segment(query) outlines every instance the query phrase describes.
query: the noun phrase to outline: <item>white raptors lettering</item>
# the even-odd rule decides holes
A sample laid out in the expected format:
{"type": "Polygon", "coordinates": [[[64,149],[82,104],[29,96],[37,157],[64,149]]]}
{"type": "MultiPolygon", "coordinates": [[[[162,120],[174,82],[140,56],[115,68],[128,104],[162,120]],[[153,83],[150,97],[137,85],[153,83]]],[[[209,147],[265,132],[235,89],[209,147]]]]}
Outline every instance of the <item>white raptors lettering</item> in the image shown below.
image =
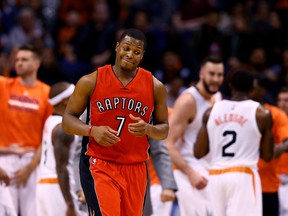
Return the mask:
{"type": "Polygon", "coordinates": [[[131,98],[119,97],[115,97],[113,98],[106,98],[101,101],[100,100],[96,101],[96,105],[100,113],[111,110],[121,109],[123,110],[128,109],[126,110],[132,111],[139,114],[140,116],[144,116],[145,115],[147,110],[148,110],[148,106],[143,104],[141,101],[137,101],[131,98]]]}

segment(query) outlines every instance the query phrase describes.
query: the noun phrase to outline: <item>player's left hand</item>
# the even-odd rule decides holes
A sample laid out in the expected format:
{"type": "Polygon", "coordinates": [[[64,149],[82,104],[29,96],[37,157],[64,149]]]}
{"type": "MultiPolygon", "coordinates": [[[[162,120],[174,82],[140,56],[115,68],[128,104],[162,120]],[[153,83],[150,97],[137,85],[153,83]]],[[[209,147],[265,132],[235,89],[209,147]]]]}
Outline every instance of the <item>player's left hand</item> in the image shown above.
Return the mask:
{"type": "Polygon", "coordinates": [[[21,186],[25,186],[30,175],[33,171],[33,169],[30,165],[30,164],[27,165],[22,167],[15,172],[14,175],[11,180],[11,184],[14,184],[19,187],[21,186]]]}
{"type": "Polygon", "coordinates": [[[161,194],[161,200],[162,202],[173,201],[176,199],[176,195],[174,190],[168,189],[164,189],[161,194]]]}
{"type": "Polygon", "coordinates": [[[86,199],[83,191],[81,187],[76,193],[77,193],[78,199],[82,204],[86,204],[86,199]]]}
{"type": "Polygon", "coordinates": [[[128,124],[128,131],[132,134],[137,137],[141,137],[145,135],[146,135],[147,131],[147,125],[148,125],[144,120],[139,117],[136,117],[131,114],[129,114],[129,117],[133,120],[137,122],[128,124]]]}

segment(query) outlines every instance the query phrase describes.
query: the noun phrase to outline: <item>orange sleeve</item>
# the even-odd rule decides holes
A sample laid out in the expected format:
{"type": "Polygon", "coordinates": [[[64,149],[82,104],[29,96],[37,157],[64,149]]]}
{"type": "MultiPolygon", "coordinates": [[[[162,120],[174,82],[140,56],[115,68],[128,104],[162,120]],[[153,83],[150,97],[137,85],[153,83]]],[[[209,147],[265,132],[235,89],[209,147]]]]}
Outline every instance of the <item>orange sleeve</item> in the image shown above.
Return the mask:
{"type": "MultiPolygon", "coordinates": [[[[277,192],[279,187],[280,181],[278,173],[278,165],[279,159],[277,158],[273,158],[269,163],[265,162],[264,160],[260,159],[258,163],[260,179],[261,179],[262,189],[263,192],[277,192]]],[[[277,107],[267,104],[263,105],[271,112],[273,120],[273,127],[272,129],[274,137],[274,144],[276,145],[283,141],[284,139],[288,138],[288,124],[286,114],[282,110],[277,107]]]]}
{"type": "MultiPolygon", "coordinates": [[[[278,170],[279,174],[284,174],[288,175],[288,152],[286,152],[280,156],[278,163],[278,170]]],[[[288,117],[286,120],[287,124],[288,122],[288,117]]]]}
{"type": "Polygon", "coordinates": [[[148,167],[150,178],[150,185],[156,184],[160,184],[160,181],[158,177],[152,161],[151,156],[148,161],[148,167]]]}
{"type": "Polygon", "coordinates": [[[278,117],[277,116],[278,125],[277,132],[274,134],[277,134],[277,138],[279,142],[276,143],[278,143],[282,142],[286,139],[288,139],[288,123],[286,115],[282,110],[279,110],[278,117]]]}

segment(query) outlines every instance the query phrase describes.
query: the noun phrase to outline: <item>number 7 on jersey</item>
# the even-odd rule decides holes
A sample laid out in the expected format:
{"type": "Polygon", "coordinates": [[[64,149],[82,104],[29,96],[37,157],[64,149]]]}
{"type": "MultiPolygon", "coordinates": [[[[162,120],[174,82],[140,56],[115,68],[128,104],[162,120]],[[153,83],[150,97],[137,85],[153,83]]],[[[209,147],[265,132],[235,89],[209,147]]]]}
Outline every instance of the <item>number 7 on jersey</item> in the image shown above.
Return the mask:
{"type": "Polygon", "coordinates": [[[119,120],[120,121],[117,129],[117,133],[116,136],[120,137],[124,124],[126,120],[126,117],[118,116],[116,116],[116,120],[119,120]]]}

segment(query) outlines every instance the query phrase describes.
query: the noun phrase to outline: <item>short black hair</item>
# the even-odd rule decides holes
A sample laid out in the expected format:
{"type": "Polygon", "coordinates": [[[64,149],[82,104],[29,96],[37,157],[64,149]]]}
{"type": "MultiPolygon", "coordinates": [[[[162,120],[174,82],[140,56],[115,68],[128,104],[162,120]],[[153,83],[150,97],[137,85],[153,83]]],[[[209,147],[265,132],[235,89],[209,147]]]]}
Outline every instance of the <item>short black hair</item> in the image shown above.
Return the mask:
{"type": "Polygon", "coordinates": [[[257,82],[258,86],[266,90],[267,90],[271,87],[272,83],[265,75],[260,74],[256,74],[255,76],[255,80],[257,80],[257,82]]]}
{"type": "Polygon", "coordinates": [[[41,59],[40,51],[34,46],[30,44],[25,44],[27,45],[23,45],[19,47],[18,46],[18,51],[22,50],[25,51],[31,51],[34,55],[35,57],[41,59]]]}
{"type": "Polygon", "coordinates": [[[255,77],[255,76],[252,72],[245,70],[236,70],[232,75],[230,81],[231,87],[237,91],[247,93],[251,91],[252,90],[255,77]]]}
{"type": "Polygon", "coordinates": [[[217,56],[211,55],[212,56],[207,56],[203,59],[201,63],[201,67],[205,65],[207,62],[211,62],[215,64],[218,64],[223,63],[223,60],[217,56]]]}
{"type": "Polygon", "coordinates": [[[280,88],[279,93],[288,93],[288,86],[284,86],[280,88]]]}
{"type": "Polygon", "coordinates": [[[139,30],[134,28],[129,28],[131,29],[124,30],[124,31],[120,37],[119,42],[120,42],[126,37],[124,36],[128,36],[134,38],[138,40],[140,40],[144,42],[144,49],[146,49],[146,38],[144,34],[144,33],[139,30]]]}

